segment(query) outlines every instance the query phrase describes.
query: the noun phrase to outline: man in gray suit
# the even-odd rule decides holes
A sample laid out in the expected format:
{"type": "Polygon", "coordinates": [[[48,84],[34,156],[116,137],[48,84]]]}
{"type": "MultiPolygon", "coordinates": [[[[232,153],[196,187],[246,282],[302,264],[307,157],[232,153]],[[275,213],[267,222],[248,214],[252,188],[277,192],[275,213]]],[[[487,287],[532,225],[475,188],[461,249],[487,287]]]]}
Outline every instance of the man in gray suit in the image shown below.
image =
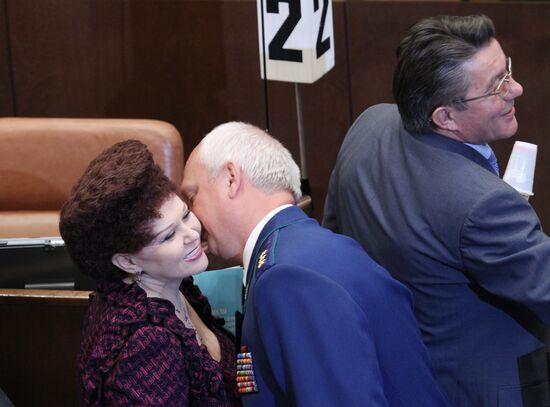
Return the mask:
{"type": "Polygon", "coordinates": [[[496,160],[488,143],[513,136],[518,131],[513,100],[523,93],[522,86],[512,78],[512,65],[496,39],[492,21],[485,16],[439,17],[422,20],[411,28],[398,48],[398,62],[394,75],[394,96],[398,105],[377,105],[365,111],[351,127],[343,143],[331,179],[325,209],[324,226],[359,240],[370,255],[414,291],[415,313],[433,360],[437,378],[452,404],[465,407],[488,406],[549,406],[547,357],[550,316],[550,238],[543,233],[535,212],[522,196],[499,178],[496,160]]]}

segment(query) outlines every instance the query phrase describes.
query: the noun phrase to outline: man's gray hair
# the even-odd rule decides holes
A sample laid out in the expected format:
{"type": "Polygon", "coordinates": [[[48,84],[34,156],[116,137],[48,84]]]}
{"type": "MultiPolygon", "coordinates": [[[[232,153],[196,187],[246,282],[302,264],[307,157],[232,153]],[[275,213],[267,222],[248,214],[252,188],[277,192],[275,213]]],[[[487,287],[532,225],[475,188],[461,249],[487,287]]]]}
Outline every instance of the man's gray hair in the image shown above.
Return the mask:
{"type": "Polygon", "coordinates": [[[300,179],[300,170],[287,149],[277,140],[259,128],[250,124],[241,122],[228,122],[218,126],[205,136],[201,142],[198,156],[200,161],[207,169],[210,179],[216,179],[223,165],[231,161],[240,167],[249,179],[257,188],[266,193],[271,193],[285,190],[291,192],[297,202],[301,198],[300,179]]]}

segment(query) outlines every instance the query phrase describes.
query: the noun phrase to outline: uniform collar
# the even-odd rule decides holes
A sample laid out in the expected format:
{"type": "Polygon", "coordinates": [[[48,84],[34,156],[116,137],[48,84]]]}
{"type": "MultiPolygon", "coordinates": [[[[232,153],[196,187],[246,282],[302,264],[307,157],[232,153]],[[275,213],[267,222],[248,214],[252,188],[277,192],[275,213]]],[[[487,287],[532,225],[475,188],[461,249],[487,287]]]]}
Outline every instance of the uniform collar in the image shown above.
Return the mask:
{"type": "Polygon", "coordinates": [[[247,273],[255,246],[260,234],[267,223],[278,213],[284,209],[293,205],[289,204],[286,204],[277,207],[271,211],[261,219],[259,223],[255,226],[248,238],[243,252],[243,284],[246,285],[247,273]]]}

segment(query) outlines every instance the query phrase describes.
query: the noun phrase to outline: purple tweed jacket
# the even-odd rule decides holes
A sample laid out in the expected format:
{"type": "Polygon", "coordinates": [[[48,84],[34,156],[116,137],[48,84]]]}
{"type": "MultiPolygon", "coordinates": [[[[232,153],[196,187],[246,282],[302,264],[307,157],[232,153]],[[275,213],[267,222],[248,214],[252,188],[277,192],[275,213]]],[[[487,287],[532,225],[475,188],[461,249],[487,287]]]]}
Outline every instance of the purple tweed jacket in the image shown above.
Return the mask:
{"type": "Polygon", "coordinates": [[[208,327],[213,331],[220,343],[222,357],[220,364],[212,359],[205,347],[197,344],[194,331],[185,327],[175,314],[173,305],[169,301],[156,298],[147,298],[146,293],[136,284],[129,285],[122,282],[99,282],[97,294],[93,294],[84,326],[83,337],[78,358],[78,377],[81,404],[89,406],[155,405],[160,406],[240,406],[235,382],[234,347],[232,335],[222,328],[223,321],[213,317],[207,300],[193,284],[192,277],[183,281],[180,289],[208,327]]]}

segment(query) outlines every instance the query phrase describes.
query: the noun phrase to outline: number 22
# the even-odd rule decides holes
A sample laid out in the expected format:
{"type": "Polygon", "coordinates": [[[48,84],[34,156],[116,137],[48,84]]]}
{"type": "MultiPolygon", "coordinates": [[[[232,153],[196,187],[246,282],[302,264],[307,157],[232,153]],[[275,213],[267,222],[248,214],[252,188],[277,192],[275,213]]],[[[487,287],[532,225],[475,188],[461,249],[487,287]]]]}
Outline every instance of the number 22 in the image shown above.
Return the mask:
{"type": "MultiPolygon", "coordinates": [[[[279,29],[268,46],[270,59],[277,60],[295,62],[303,62],[302,50],[288,49],[283,47],[297,25],[301,18],[301,9],[300,0],[267,0],[266,5],[266,13],[279,13],[279,2],[287,2],[289,6],[289,12],[288,16],[279,29]]],[[[323,8],[316,43],[316,56],[319,58],[330,49],[330,36],[322,41],[322,36],[324,29],[328,7],[329,0],[323,0],[323,8]]],[[[314,0],[314,11],[317,11],[319,7],[319,0],[314,0]]]]}

